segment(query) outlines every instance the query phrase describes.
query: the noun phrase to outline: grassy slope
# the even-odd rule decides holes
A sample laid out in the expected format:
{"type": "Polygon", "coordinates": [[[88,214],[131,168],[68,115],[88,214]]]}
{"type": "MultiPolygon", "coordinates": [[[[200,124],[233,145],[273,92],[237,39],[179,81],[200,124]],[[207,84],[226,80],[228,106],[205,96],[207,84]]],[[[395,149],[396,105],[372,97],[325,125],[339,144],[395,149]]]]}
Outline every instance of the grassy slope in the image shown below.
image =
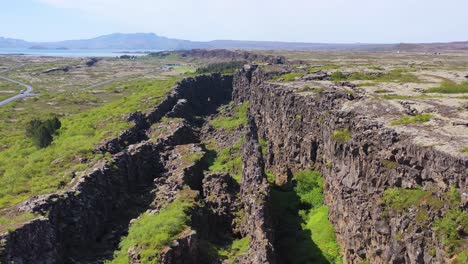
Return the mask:
{"type": "Polygon", "coordinates": [[[140,255],[142,264],[151,263],[156,263],[161,250],[177,238],[181,232],[188,228],[190,218],[188,211],[195,206],[195,200],[196,191],[184,190],[176,200],[164,208],[157,214],[152,214],[144,213],[131,225],[127,236],[123,238],[119,245],[119,250],[114,253],[114,260],[105,263],[120,264],[125,264],[129,263],[128,250],[132,248],[137,250],[140,255]]]}
{"type": "MultiPolygon", "coordinates": [[[[131,112],[147,110],[159,103],[170,90],[176,80],[172,79],[167,81],[143,80],[132,82],[130,85],[134,93],[129,96],[97,108],[74,115],[61,118],[62,126],[55,137],[52,145],[43,149],[37,149],[32,143],[30,139],[26,138],[23,131],[19,129],[9,131],[6,123],[0,128],[7,136],[0,140],[1,149],[0,154],[0,208],[12,205],[26,199],[32,195],[51,192],[61,188],[71,179],[73,171],[78,171],[88,168],[90,165],[78,163],[78,158],[85,158],[94,161],[103,157],[92,153],[94,146],[104,139],[112,137],[131,125],[125,121],[125,115],[131,112]]],[[[8,115],[8,111],[1,113],[8,115]]],[[[45,116],[49,111],[44,111],[45,116]]]]}

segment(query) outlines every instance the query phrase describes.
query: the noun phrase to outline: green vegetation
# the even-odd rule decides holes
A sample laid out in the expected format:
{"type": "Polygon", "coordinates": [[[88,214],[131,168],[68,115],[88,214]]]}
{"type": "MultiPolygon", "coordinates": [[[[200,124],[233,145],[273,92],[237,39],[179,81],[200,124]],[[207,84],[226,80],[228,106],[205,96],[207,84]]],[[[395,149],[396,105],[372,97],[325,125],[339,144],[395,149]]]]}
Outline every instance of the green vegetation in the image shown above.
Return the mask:
{"type": "Polygon", "coordinates": [[[320,71],[324,71],[336,69],[340,68],[342,66],[336,65],[323,65],[325,66],[312,67],[308,68],[308,72],[311,73],[317,72],[320,71]]]}
{"type": "Polygon", "coordinates": [[[460,152],[464,153],[468,153],[468,146],[466,147],[464,147],[460,149],[460,152]]]}
{"type": "Polygon", "coordinates": [[[468,226],[468,213],[461,210],[461,209],[455,208],[448,211],[442,218],[438,219],[434,223],[434,229],[437,233],[442,239],[442,242],[446,247],[450,253],[460,253],[458,252],[462,245],[466,243],[466,242],[457,230],[461,225],[465,230],[468,226]]]}
{"type": "Polygon", "coordinates": [[[242,170],[242,160],[241,153],[242,149],[243,139],[241,138],[231,147],[225,148],[218,152],[216,152],[216,147],[211,145],[205,146],[209,150],[208,154],[209,171],[220,172],[228,172],[236,181],[240,182],[241,178],[242,170]]]}
{"type": "Polygon", "coordinates": [[[394,126],[411,124],[418,123],[424,123],[430,121],[434,116],[434,115],[426,113],[425,114],[421,114],[413,116],[409,116],[407,115],[397,120],[392,121],[390,124],[390,125],[394,126]]]}
{"type": "Polygon", "coordinates": [[[385,100],[404,100],[421,99],[425,99],[438,98],[442,98],[439,96],[433,96],[425,94],[423,94],[415,96],[404,95],[392,94],[386,94],[381,97],[381,98],[385,100]]]}
{"type": "Polygon", "coordinates": [[[0,216],[0,233],[7,231],[10,231],[15,229],[19,224],[24,223],[33,219],[37,217],[37,215],[30,213],[23,213],[18,215],[12,216],[0,216]]]}
{"type": "Polygon", "coordinates": [[[352,138],[352,134],[350,130],[348,129],[341,129],[339,130],[335,130],[332,135],[332,140],[339,142],[345,142],[351,139],[352,138]]]}
{"type": "Polygon", "coordinates": [[[464,264],[468,263],[468,249],[466,249],[461,252],[462,253],[457,254],[457,256],[452,260],[451,264],[464,264]]]}
{"type": "Polygon", "coordinates": [[[64,187],[74,176],[75,172],[89,168],[94,162],[103,157],[103,155],[93,153],[93,148],[104,139],[114,137],[121,131],[132,126],[126,120],[126,114],[136,111],[147,111],[162,101],[175,83],[175,78],[165,81],[145,79],[132,82],[128,84],[134,92],[133,94],[121,99],[96,108],[73,115],[61,118],[62,126],[57,132],[51,145],[46,148],[39,149],[35,146],[33,141],[27,138],[24,132],[20,132],[16,130],[9,130],[8,123],[0,127],[0,131],[9,136],[0,138],[0,208],[12,205],[25,200],[33,195],[53,192],[64,187]],[[90,163],[80,163],[79,159],[86,159],[90,163]]]}
{"type": "Polygon", "coordinates": [[[182,232],[188,228],[190,217],[188,213],[195,205],[195,201],[196,191],[184,190],[176,200],[165,207],[157,214],[144,213],[131,225],[127,236],[123,238],[119,245],[119,250],[114,253],[114,260],[105,263],[114,264],[125,264],[129,263],[128,250],[131,248],[137,249],[141,257],[141,264],[152,263],[157,263],[158,258],[161,250],[175,240],[182,232]]]}
{"type": "Polygon", "coordinates": [[[230,264],[235,264],[236,262],[235,261],[238,257],[247,252],[251,239],[250,236],[247,236],[242,238],[233,240],[229,245],[221,248],[217,249],[217,255],[227,263],[230,264]]]}
{"type": "Polygon", "coordinates": [[[37,147],[42,148],[49,146],[51,143],[53,138],[52,138],[56,131],[61,127],[61,123],[57,117],[54,117],[43,121],[36,119],[31,120],[26,130],[26,135],[31,138],[37,147]]]}
{"type": "Polygon", "coordinates": [[[300,78],[304,76],[306,74],[303,72],[290,72],[292,73],[288,73],[280,75],[275,76],[271,79],[274,81],[290,82],[295,80],[296,78],[300,78]]]}
{"type": "Polygon", "coordinates": [[[383,165],[387,168],[389,169],[393,169],[397,167],[398,167],[398,163],[396,162],[391,161],[387,160],[382,160],[383,165]]]}
{"type": "Polygon", "coordinates": [[[468,213],[463,211],[458,207],[461,201],[460,193],[453,185],[444,195],[445,199],[441,199],[431,191],[425,191],[419,188],[415,189],[391,188],[384,191],[383,198],[383,202],[387,209],[400,213],[406,213],[416,209],[415,224],[419,226],[425,226],[430,223],[429,208],[436,210],[440,210],[446,204],[443,200],[448,200],[450,208],[446,214],[434,221],[433,228],[450,254],[459,254],[459,257],[464,257],[462,253],[462,245],[466,242],[457,230],[460,227],[466,229],[468,225],[468,213]]]}
{"type": "Polygon", "coordinates": [[[439,85],[441,86],[427,89],[427,92],[432,93],[457,94],[455,93],[468,93],[468,81],[463,82],[459,84],[449,81],[444,81],[439,85]]]}
{"type": "Polygon", "coordinates": [[[234,107],[233,112],[234,112],[233,116],[220,116],[210,121],[210,124],[217,129],[220,129],[233,130],[247,123],[248,102],[245,102],[240,105],[234,107]]]}
{"type": "Polygon", "coordinates": [[[272,203],[275,205],[273,213],[278,221],[276,228],[276,247],[280,257],[279,262],[296,264],[305,263],[343,263],[340,254],[340,249],[336,242],[335,231],[328,219],[328,207],[323,205],[323,180],[320,174],[315,171],[301,171],[294,174],[295,186],[293,190],[279,186],[273,186],[271,194],[272,196],[272,203]]]}
{"type": "Polygon", "coordinates": [[[208,73],[217,72],[225,74],[230,74],[232,73],[236,70],[241,68],[245,63],[246,65],[246,61],[229,61],[231,62],[226,62],[214,63],[210,64],[205,67],[198,68],[196,71],[197,74],[201,74],[208,73]]]}
{"type": "Polygon", "coordinates": [[[415,75],[408,73],[408,71],[404,69],[395,69],[385,73],[370,73],[354,72],[350,74],[346,74],[340,71],[334,72],[331,76],[331,81],[347,81],[366,80],[370,80],[376,82],[398,82],[403,83],[416,82],[416,83],[421,81],[415,75]]]}
{"type": "Polygon", "coordinates": [[[383,197],[383,201],[388,208],[397,212],[401,212],[409,208],[413,207],[417,207],[423,205],[427,205],[437,209],[443,208],[443,202],[430,191],[425,191],[421,189],[388,188],[390,189],[385,190],[383,197]]]}

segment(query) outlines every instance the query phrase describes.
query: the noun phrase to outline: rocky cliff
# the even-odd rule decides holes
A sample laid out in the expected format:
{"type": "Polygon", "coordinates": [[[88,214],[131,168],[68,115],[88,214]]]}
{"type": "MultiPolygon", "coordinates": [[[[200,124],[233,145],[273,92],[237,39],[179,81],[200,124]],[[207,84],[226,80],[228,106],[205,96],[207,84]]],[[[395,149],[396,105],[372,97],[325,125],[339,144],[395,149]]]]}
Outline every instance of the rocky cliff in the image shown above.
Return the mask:
{"type": "MultiPolygon", "coordinates": [[[[277,182],[285,183],[290,181],[290,171],[312,167],[320,170],[325,180],[325,201],[330,209],[329,218],[335,227],[345,260],[349,263],[358,263],[366,261],[373,263],[446,263],[450,255],[442,244],[441,239],[431,227],[435,219],[449,212],[447,193],[452,187],[460,193],[467,193],[468,160],[466,156],[455,155],[416,144],[408,133],[401,132],[367,116],[365,112],[361,112],[350,109],[348,105],[355,104],[361,100],[360,95],[356,93],[352,94],[346,89],[335,87],[320,93],[298,93],[286,85],[269,83],[261,69],[253,66],[246,66],[234,76],[233,100],[237,102],[248,100],[250,106],[249,111],[258,127],[258,135],[268,142],[266,149],[266,167],[277,174],[277,182]],[[433,201],[440,201],[439,206],[431,206],[430,202],[420,201],[423,208],[407,212],[389,209],[383,202],[384,190],[400,187],[408,189],[424,190],[433,201]],[[418,214],[423,210],[424,220],[418,219],[418,214]],[[340,132],[346,136],[340,138],[340,132]]],[[[466,196],[454,207],[466,209],[466,196]]],[[[466,230],[459,230],[466,237],[466,230]]]]}
{"type": "MultiPolygon", "coordinates": [[[[262,67],[247,65],[233,76],[211,75],[185,79],[178,84],[162,103],[148,113],[133,113],[127,119],[135,126],[96,147],[96,152],[109,153],[111,158],[103,159],[82,177],[77,177],[60,193],[38,196],[16,206],[16,211],[36,213],[38,217],[11,231],[0,235],[0,259],[2,263],[100,263],[111,258],[120,240],[143,214],[156,215],[187,192],[195,202],[187,212],[190,219],[187,227],[169,244],[157,253],[157,260],[162,263],[278,263],[275,233],[275,218],[271,187],[274,183],[268,181],[265,171],[274,172],[276,185],[291,190],[293,172],[306,169],[318,169],[324,177],[324,199],[329,208],[329,219],[335,228],[344,260],[349,263],[447,263],[454,254],[466,248],[467,231],[464,225],[456,226],[457,237],[463,238],[448,246],[447,241],[434,226],[435,222],[457,212],[467,212],[468,155],[457,155],[443,149],[419,144],[411,130],[393,127],[379,119],[382,109],[394,109],[383,102],[369,99],[365,93],[346,83],[333,85],[320,92],[299,92],[296,86],[269,81],[274,72],[265,72],[262,67]],[[235,119],[236,115],[225,108],[217,112],[220,106],[232,100],[233,108],[249,103],[247,122],[233,129],[213,128],[208,116],[224,115],[222,121],[235,119]],[[207,172],[213,153],[208,146],[216,140],[231,159],[239,159],[239,166],[224,160],[222,165],[235,174],[240,167],[242,179],[238,183],[229,172],[207,172]],[[247,241],[245,251],[231,248],[225,241],[247,241]],[[240,157],[232,157],[236,142],[243,142],[240,157]],[[217,246],[228,252],[227,257],[212,253],[217,246]],[[266,142],[263,151],[259,141],[266,142]]],[[[124,254],[131,263],[142,263],[143,251],[140,245],[129,248],[124,254]]],[[[416,133],[426,133],[416,129],[416,133]]]]}

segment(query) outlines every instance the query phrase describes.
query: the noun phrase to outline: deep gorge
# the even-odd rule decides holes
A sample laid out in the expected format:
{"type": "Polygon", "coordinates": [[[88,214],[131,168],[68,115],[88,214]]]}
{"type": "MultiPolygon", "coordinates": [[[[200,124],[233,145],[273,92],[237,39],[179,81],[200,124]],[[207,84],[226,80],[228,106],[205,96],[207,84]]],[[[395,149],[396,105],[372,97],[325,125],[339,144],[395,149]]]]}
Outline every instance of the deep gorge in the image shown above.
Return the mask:
{"type": "MultiPolygon", "coordinates": [[[[89,174],[75,181],[69,189],[61,193],[34,197],[18,206],[18,210],[35,213],[42,216],[0,237],[0,260],[4,263],[98,263],[111,259],[121,237],[127,236],[131,220],[145,212],[156,215],[181,197],[193,201],[185,212],[190,220],[184,230],[154,256],[146,256],[140,247],[129,248],[123,255],[132,263],[145,263],[146,257],[161,263],[220,263],[229,258],[237,263],[288,263],[281,237],[287,241],[288,228],[278,230],[283,215],[275,213],[276,202],[284,192],[294,196],[295,174],[302,171],[318,171],[323,177],[323,197],[330,221],[336,231],[336,238],[346,263],[446,263],[448,253],[439,236],[427,226],[431,219],[441,217],[455,208],[466,211],[460,201],[451,208],[446,195],[452,188],[466,194],[468,161],[413,144],[408,138],[357,112],[343,110],[343,105],[360,99],[339,90],[312,95],[296,94],[287,87],[267,82],[271,74],[254,65],[246,65],[232,76],[216,74],[185,79],[178,84],[167,98],[149,113],[135,113],[129,120],[135,123],[133,127],[101,145],[95,150],[112,154],[112,160],[104,160],[89,174]],[[229,172],[206,172],[210,165],[208,141],[215,137],[224,148],[241,140],[241,179],[238,183],[229,172]],[[205,122],[221,114],[215,109],[230,102],[233,107],[248,102],[247,122],[231,131],[210,128],[205,122]],[[386,190],[394,188],[423,189],[428,193],[418,210],[409,212],[393,209],[384,198],[386,190]],[[213,248],[226,247],[225,242],[248,242],[248,246],[235,255],[232,245],[227,258],[213,253],[213,248]],[[419,221],[418,215],[423,209],[427,218],[419,221]],[[444,201],[441,207],[427,201],[444,201]],[[337,137],[337,132],[343,132],[346,137],[337,137]]],[[[301,231],[301,219],[297,217],[291,230],[301,231]]],[[[314,263],[330,262],[319,252],[314,263]]],[[[307,240],[311,251],[321,250],[307,240]]],[[[225,115],[233,117],[232,108],[227,108],[225,115]]],[[[299,197],[291,197],[298,203],[299,197]]]]}

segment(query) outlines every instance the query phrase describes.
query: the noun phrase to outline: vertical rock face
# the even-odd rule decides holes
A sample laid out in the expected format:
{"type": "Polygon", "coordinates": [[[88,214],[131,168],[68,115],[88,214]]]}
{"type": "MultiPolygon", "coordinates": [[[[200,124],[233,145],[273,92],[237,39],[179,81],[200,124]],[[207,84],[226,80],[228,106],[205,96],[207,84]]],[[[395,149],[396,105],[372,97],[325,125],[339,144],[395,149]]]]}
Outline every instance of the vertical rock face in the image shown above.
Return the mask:
{"type": "MultiPolygon", "coordinates": [[[[249,100],[250,112],[258,127],[258,134],[267,140],[266,166],[287,181],[287,170],[301,169],[315,167],[321,171],[325,180],[325,201],[330,209],[329,219],[335,227],[347,263],[358,263],[366,259],[373,263],[446,263],[444,250],[440,240],[430,227],[425,227],[405,230],[401,239],[394,239],[407,227],[409,222],[415,222],[415,216],[391,214],[389,218],[385,213],[384,207],[379,203],[385,190],[392,187],[415,188],[421,187],[425,190],[434,190],[434,195],[443,200],[445,192],[452,186],[460,189],[460,193],[467,193],[468,160],[429,148],[416,145],[409,137],[370,119],[359,113],[344,110],[343,104],[358,100],[341,91],[325,91],[317,95],[304,95],[295,93],[287,87],[261,81],[265,78],[260,68],[246,67],[235,75],[234,84],[233,99],[238,102],[249,100]],[[348,130],[351,136],[343,140],[334,140],[333,135],[336,130],[348,130]],[[388,160],[393,165],[388,167],[388,160]]],[[[427,212],[430,220],[441,216],[448,210],[447,205],[427,212]]]]}
{"type": "Polygon", "coordinates": [[[264,169],[264,164],[260,146],[258,142],[257,129],[254,120],[250,118],[242,153],[243,169],[240,193],[245,215],[243,226],[242,225],[243,232],[251,237],[248,254],[239,260],[242,263],[276,263],[275,258],[273,245],[274,237],[274,232],[272,226],[270,208],[270,192],[269,185],[266,179],[264,169]]]}
{"type": "MultiPolygon", "coordinates": [[[[127,222],[138,215],[126,215],[127,211],[143,212],[150,207],[155,197],[151,188],[165,190],[169,196],[184,187],[202,190],[203,164],[199,163],[181,165],[171,161],[175,159],[186,163],[177,153],[180,145],[181,152],[188,149],[188,154],[203,155],[201,147],[196,144],[197,138],[193,128],[185,123],[178,126],[165,137],[154,141],[148,140],[148,127],[169,113],[176,117],[184,117],[188,110],[194,115],[202,115],[212,113],[222,103],[230,100],[232,89],[232,76],[212,75],[186,79],[180,82],[163,102],[146,115],[135,113],[129,116],[128,121],[135,123],[134,127],[123,132],[117,137],[107,141],[97,148],[97,152],[108,152],[112,154],[112,160],[103,160],[94,166],[92,170],[82,177],[74,179],[67,189],[58,193],[34,197],[14,208],[21,212],[30,212],[42,215],[39,219],[34,220],[11,232],[0,234],[0,263],[63,263],[79,261],[87,262],[87,254],[93,255],[94,245],[104,243],[105,236],[113,233],[111,229],[122,219],[127,222]],[[154,185],[154,180],[165,176],[168,172],[167,185],[154,185]]],[[[168,250],[164,256],[166,260],[177,259],[182,253],[189,256],[184,247],[168,250]]],[[[195,233],[181,240],[178,244],[193,248],[195,233]]],[[[161,196],[166,192],[161,190],[161,196]]]]}

